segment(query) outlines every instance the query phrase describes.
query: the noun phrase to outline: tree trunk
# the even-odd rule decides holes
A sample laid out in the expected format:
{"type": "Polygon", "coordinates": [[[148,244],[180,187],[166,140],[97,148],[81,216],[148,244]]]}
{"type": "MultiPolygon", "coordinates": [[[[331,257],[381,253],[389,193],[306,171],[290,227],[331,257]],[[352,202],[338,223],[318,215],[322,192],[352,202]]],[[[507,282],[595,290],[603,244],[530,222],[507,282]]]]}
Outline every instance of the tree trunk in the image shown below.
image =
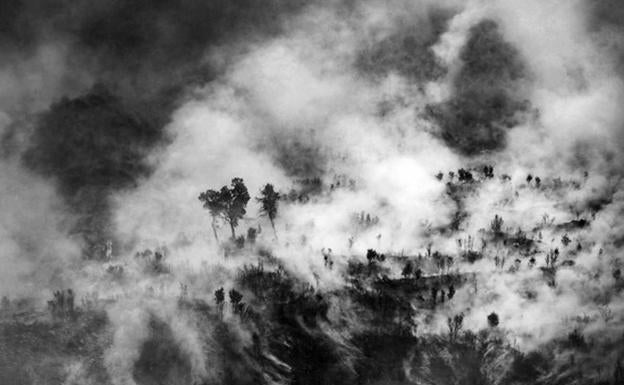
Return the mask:
{"type": "Polygon", "coordinates": [[[232,240],[236,240],[235,229],[231,221],[229,221],[229,222],[231,229],[232,236],[232,240]]]}
{"type": "Polygon", "coordinates": [[[212,224],[211,224],[214,236],[216,240],[218,246],[219,243],[219,240],[218,235],[216,230],[215,221],[215,217],[213,217],[212,224]]]}
{"type": "Polygon", "coordinates": [[[275,236],[276,241],[278,238],[275,227],[274,223],[273,218],[269,218],[270,220],[271,225],[275,236]]]}

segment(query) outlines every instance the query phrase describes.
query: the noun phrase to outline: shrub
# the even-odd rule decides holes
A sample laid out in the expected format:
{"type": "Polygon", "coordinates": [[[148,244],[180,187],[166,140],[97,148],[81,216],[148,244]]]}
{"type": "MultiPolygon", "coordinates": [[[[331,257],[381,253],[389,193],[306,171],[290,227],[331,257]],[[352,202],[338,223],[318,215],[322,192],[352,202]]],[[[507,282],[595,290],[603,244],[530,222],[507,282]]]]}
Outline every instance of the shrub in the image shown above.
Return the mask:
{"type": "Polygon", "coordinates": [[[499,322],[499,316],[494,312],[490,313],[487,318],[489,327],[494,327],[498,326],[499,322]]]}

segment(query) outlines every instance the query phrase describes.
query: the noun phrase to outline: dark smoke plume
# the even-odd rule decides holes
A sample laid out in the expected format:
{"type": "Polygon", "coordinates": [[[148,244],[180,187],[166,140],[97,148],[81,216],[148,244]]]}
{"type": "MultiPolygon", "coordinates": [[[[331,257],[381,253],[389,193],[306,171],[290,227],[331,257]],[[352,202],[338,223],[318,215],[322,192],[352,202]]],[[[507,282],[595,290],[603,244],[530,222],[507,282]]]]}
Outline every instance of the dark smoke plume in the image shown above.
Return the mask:
{"type": "MultiPolygon", "coordinates": [[[[80,2],[14,0],[0,4],[0,43],[7,61],[25,60],[44,44],[57,43],[67,47],[66,58],[76,68],[66,68],[69,85],[52,96],[52,103],[36,121],[23,149],[18,139],[22,138],[24,126],[12,125],[3,134],[3,146],[9,154],[24,151],[22,158],[28,168],[57,182],[60,192],[80,219],[78,232],[98,232],[105,223],[94,224],[94,217],[105,218],[108,210],[107,196],[113,191],[134,187],[138,179],[149,175],[150,169],[146,157],[158,145],[166,142],[163,129],[188,88],[213,80],[222,69],[220,61],[238,49],[242,50],[281,30],[281,18],[303,9],[303,1],[268,1],[259,6],[256,2],[247,0],[227,1],[140,1],[80,2]],[[78,80],[71,81],[72,73],[75,78],[85,77],[84,84],[75,84],[78,80]],[[207,58],[215,51],[220,60],[212,61],[207,58]]],[[[18,111],[26,109],[18,105],[10,108],[18,111]]]]}
{"type": "Polygon", "coordinates": [[[453,14],[450,10],[434,8],[416,22],[400,23],[396,31],[365,48],[357,57],[356,66],[366,74],[374,77],[387,76],[390,72],[395,72],[413,81],[420,82],[437,79],[446,74],[446,70],[436,58],[431,48],[438,40],[441,34],[446,30],[448,21],[453,14]]]}
{"type": "Polygon", "coordinates": [[[443,139],[451,146],[466,154],[475,154],[483,151],[501,149],[506,143],[506,130],[519,123],[519,113],[526,111],[528,107],[527,103],[517,91],[521,80],[526,77],[526,71],[522,59],[516,49],[502,38],[495,21],[485,20],[471,28],[467,42],[460,54],[463,65],[453,82],[453,95],[447,102],[430,107],[430,113],[441,126],[443,139]]]}

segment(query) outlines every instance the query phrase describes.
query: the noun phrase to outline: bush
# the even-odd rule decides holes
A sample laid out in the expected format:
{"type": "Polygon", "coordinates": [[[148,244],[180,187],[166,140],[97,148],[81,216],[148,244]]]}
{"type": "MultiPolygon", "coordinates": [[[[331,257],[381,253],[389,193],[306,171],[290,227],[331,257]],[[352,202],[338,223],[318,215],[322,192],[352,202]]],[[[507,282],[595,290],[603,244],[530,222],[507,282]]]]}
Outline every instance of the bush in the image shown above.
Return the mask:
{"type": "Polygon", "coordinates": [[[502,234],[503,226],[504,222],[501,216],[495,215],[494,219],[493,220],[490,225],[491,230],[495,235],[499,235],[502,234]]]}
{"type": "Polygon", "coordinates": [[[489,314],[487,318],[488,322],[488,325],[491,327],[495,327],[499,325],[499,316],[494,312],[493,312],[489,314]]]}
{"type": "Polygon", "coordinates": [[[574,329],[571,333],[568,334],[567,343],[566,345],[571,348],[580,349],[585,349],[587,346],[586,342],[583,335],[578,329],[574,329]]]}

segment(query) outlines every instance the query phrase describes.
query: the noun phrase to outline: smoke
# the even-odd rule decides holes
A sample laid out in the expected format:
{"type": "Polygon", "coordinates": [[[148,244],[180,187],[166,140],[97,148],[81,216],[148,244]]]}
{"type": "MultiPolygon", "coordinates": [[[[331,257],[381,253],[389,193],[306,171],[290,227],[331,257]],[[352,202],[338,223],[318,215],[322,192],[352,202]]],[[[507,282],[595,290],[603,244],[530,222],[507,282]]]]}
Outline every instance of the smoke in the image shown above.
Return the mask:
{"type": "MultiPolygon", "coordinates": [[[[478,193],[465,197],[468,217],[454,238],[461,238],[488,226],[496,211],[501,212],[511,228],[539,222],[545,214],[565,220],[573,219],[558,202],[582,202],[603,194],[578,192],[549,195],[528,189],[516,198],[514,194],[529,172],[547,181],[568,175],[581,179],[584,171],[591,171],[594,190],[609,191],[611,183],[603,184],[600,177],[614,171],[607,163],[618,153],[613,141],[618,136],[620,83],[612,77],[611,57],[592,43],[580,2],[565,4],[529,2],[520,7],[510,2],[433,5],[423,2],[408,8],[407,15],[421,15],[408,22],[374,1],[348,10],[334,5],[312,6],[291,21],[280,36],[252,45],[246,53],[218,61],[231,63],[224,75],[193,93],[190,101],[178,109],[167,129],[174,142],[163,153],[155,155],[156,171],[144,185],[117,198],[116,226],[122,236],[145,245],[160,242],[170,243],[182,233],[205,245],[210,244],[210,216],[191,204],[201,190],[225,185],[233,175],[243,178],[253,193],[264,183],[272,183],[286,192],[302,177],[319,177],[326,186],[344,176],[354,183],[331,193],[315,196],[307,204],[283,204],[277,226],[283,242],[274,252],[284,256],[285,263],[311,280],[320,267],[319,251],[326,246],[341,254],[361,254],[370,247],[413,253],[421,251],[432,241],[430,229],[444,227],[452,221],[456,208],[435,176],[436,172],[456,169],[467,163],[493,162],[513,179],[508,188],[495,182],[485,183],[478,193]],[[365,211],[381,217],[379,226],[357,233],[351,229],[353,214],[365,211]],[[408,58],[388,56],[395,41],[410,45],[408,58]],[[415,74],[408,65],[430,69],[415,74]],[[442,112],[430,118],[431,105],[442,112]],[[417,35],[415,44],[401,37],[417,35]],[[478,155],[471,160],[460,154],[478,155]]],[[[455,239],[437,238],[441,249],[454,252],[455,239]]],[[[189,258],[215,258],[216,249],[197,257],[198,248],[193,247],[189,258]]]]}
{"type": "Polygon", "coordinates": [[[0,44],[5,54],[0,62],[0,78],[3,88],[0,98],[0,109],[13,123],[3,131],[2,141],[5,152],[18,156],[23,153],[24,165],[58,186],[58,191],[80,221],[73,230],[84,234],[88,253],[94,254],[93,248],[110,235],[107,202],[110,192],[131,187],[150,172],[144,160],[150,150],[166,141],[163,129],[186,89],[216,78],[223,69],[223,64],[205,59],[211,50],[229,50],[232,54],[264,36],[271,36],[280,32],[280,19],[305,7],[302,2],[269,2],[258,8],[253,2],[162,2],[157,4],[143,1],[131,5],[118,2],[94,5],[88,2],[67,3],[55,1],[43,3],[21,0],[4,4],[0,44]],[[100,218],[93,221],[91,213],[100,218]]]}
{"type": "Polygon", "coordinates": [[[65,215],[65,207],[56,195],[53,189],[44,182],[33,176],[26,174],[17,164],[5,162],[0,168],[1,191],[0,208],[3,213],[0,228],[0,237],[4,246],[0,255],[2,267],[0,291],[5,295],[30,295],[38,297],[52,287],[64,285],[71,280],[70,265],[79,262],[80,252],[76,242],[66,235],[72,220],[65,215]]]}
{"type": "MultiPolygon", "coordinates": [[[[323,292],[345,288],[344,269],[349,258],[361,259],[372,248],[394,255],[415,256],[430,248],[455,258],[455,271],[475,275],[477,293],[463,289],[421,328],[422,333],[443,331],[447,316],[464,312],[467,329],[480,330],[488,313],[495,311],[520,348],[528,351],[567,334],[581,312],[593,315],[586,332],[615,331],[598,317],[603,306],[622,309],[620,294],[609,294],[614,283],[610,272],[620,263],[622,198],[620,190],[623,99],[620,8],[613,2],[531,0],[523,1],[369,1],[359,3],[270,1],[259,5],[252,1],[61,3],[41,7],[24,0],[0,13],[4,28],[0,41],[7,54],[0,62],[0,115],[3,155],[0,165],[3,252],[0,256],[3,269],[1,293],[37,295],[49,288],[73,285],[83,292],[100,291],[119,301],[106,309],[113,333],[104,360],[112,381],[129,385],[149,374],[142,350],[172,349],[170,359],[192,374],[190,380],[218,378],[208,335],[178,310],[173,294],[184,281],[196,293],[210,293],[218,287],[232,285],[236,269],[255,259],[248,255],[223,259],[224,250],[212,237],[212,218],[196,198],[201,192],[227,185],[233,177],[242,177],[253,198],[236,232],[244,235],[249,228],[261,229],[257,242],[289,272],[323,292]],[[274,237],[253,199],[268,182],[282,193],[274,237]],[[166,278],[152,276],[135,254],[146,249],[161,250],[170,273],[166,278]],[[556,271],[556,285],[549,286],[542,265],[548,252],[560,247],[562,260],[574,261],[556,271]],[[520,234],[506,245],[491,239],[488,231],[495,214],[503,217],[506,234],[520,234]],[[113,261],[85,263],[81,257],[102,257],[104,239],[114,239],[113,261]],[[477,182],[453,189],[458,168],[471,169],[477,182]],[[514,244],[521,235],[531,239],[536,266],[514,244]],[[484,258],[472,264],[462,260],[469,238],[484,258]],[[337,268],[325,269],[323,257],[330,248],[337,268]],[[483,165],[495,165],[495,178],[480,175],[483,165]],[[109,276],[120,265],[128,278],[116,281],[109,276]],[[591,217],[591,224],[579,229],[569,223],[591,217]],[[192,271],[210,269],[209,282],[192,271]],[[564,233],[571,237],[571,246],[559,245],[564,233]],[[165,296],[145,294],[160,286],[165,296]],[[502,267],[493,258],[507,259],[502,267]]],[[[401,267],[392,265],[388,274],[399,277],[401,267]]],[[[223,240],[229,229],[216,228],[223,240]]],[[[79,365],[68,369],[82,377],[79,365]]]]}
{"type": "Polygon", "coordinates": [[[515,48],[504,40],[500,34],[497,23],[491,20],[484,20],[471,27],[468,31],[468,37],[459,55],[462,65],[452,81],[453,96],[440,105],[431,106],[431,113],[441,126],[442,136],[449,144],[463,152],[472,154],[504,147],[506,138],[506,130],[518,124],[520,114],[528,109],[528,101],[522,101],[521,85],[525,74],[524,64],[515,48]]]}
{"type": "MultiPolygon", "coordinates": [[[[263,183],[272,183],[286,192],[301,178],[319,177],[327,186],[336,178],[354,179],[351,187],[301,206],[284,205],[278,232],[286,228],[287,243],[296,243],[303,234],[317,251],[326,246],[342,251],[347,251],[347,231],[353,214],[361,211],[375,210],[387,217],[403,217],[394,222],[389,219],[380,232],[388,234],[383,245],[413,249],[423,246],[407,240],[418,234],[427,218],[437,227],[449,219],[450,210],[442,195],[444,187],[433,178],[439,167],[452,168],[460,164],[456,157],[439,141],[428,133],[431,124],[417,115],[418,102],[424,97],[408,80],[392,75],[380,82],[365,80],[350,71],[368,37],[360,35],[365,28],[350,18],[342,20],[325,8],[319,8],[302,15],[285,36],[258,45],[233,65],[225,77],[198,91],[194,100],[177,111],[168,129],[174,141],[165,154],[157,154],[159,168],[150,181],[119,200],[118,227],[126,229],[148,229],[151,223],[163,223],[158,218],[171,218],[165,232],[151,228],[147,232],[170,238],[180,232],[208,235],[210,217],[189,204],[201,190],[226,184],[232,176],[242,177],[252,192],[258,191],[263,183]],[[391,109],[380,116],[378,105],[389,104],[391,109]],[[435,166],[429,161],[434,155],[438,158],[435,166]],[[145,196],[167,197],[156,201],[145,196]],[[183,228],[176,217],[187,223],[183,228]],[[169,216],[165,212],[186,214],[169,216]]],[[[364,251],[377,234],[370,233],[357,247],[364,251]]]]}
{"type": "MultiPolygon", "coordinates": [[[[67,261],[81,254],[96,258],[102,256],[104,240],[112,237],[110,195],[114,192],[133,188],[153,171],[147,159],[150,153],[167,142],[164,127],[188,88],[217,77],[225,64],[207,59],[211,50],[229,50],[231,55],[256,40],[279,33],[282,24],[275,20],[305,8],[302,2],[270,2],[258,8],[254,2],[187,2],[166,3],[141,2],[130,5],[117,2],[95,5],[88,2],[36,2],[21,0],[1,4],[0,42],[4,55],[0,61],[0,102],[3,184],[8,190],[4,202],[6,223],[3,230],[8,247],[4,257],[8,271],[38,277],[27,280],[36,286],[60,287],[70,283],[58,277],[67,275],[67,261]]],[[[9,279],[6,293],[13,294],[22,290],[9,279]]]]}

